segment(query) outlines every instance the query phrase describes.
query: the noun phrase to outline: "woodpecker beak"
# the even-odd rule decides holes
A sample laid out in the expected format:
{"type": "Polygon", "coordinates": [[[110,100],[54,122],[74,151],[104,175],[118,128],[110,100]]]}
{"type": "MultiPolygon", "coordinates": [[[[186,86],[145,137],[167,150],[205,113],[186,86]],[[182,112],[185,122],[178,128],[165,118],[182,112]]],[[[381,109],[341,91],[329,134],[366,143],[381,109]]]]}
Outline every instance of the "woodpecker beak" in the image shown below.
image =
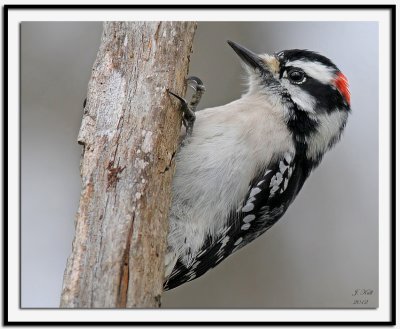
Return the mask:
{"type": "Polygon", "coordinates": [[[240,45],[232,41],[228,40],[227,42],[245,63],[251,67],[255,69],[257,68],[261,70],[265,70],[266,69],[265,64],[261,57],[251,51],[240,45]]]}

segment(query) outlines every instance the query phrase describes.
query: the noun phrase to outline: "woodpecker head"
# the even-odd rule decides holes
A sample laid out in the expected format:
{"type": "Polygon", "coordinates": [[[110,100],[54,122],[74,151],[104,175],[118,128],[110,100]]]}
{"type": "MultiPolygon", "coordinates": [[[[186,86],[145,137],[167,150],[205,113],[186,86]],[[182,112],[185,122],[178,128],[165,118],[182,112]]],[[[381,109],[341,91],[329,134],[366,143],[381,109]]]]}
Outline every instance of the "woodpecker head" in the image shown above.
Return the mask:
{"type": "Polygon", "coordinates": [[[295,49],[281,51],[272,55],[265,54],[258,55],[232,41],[227,41],[244,62],[249,73],[249,90],[246,96],[265,96],[268,102],[282,111],[283,117],[297,144],[306,152],[306,156],[317,163],[321,160],[323,154],[338,141],[345,125],[350,111],[350,94],[346,77],[331,60],[313,51],[295,49]]]}

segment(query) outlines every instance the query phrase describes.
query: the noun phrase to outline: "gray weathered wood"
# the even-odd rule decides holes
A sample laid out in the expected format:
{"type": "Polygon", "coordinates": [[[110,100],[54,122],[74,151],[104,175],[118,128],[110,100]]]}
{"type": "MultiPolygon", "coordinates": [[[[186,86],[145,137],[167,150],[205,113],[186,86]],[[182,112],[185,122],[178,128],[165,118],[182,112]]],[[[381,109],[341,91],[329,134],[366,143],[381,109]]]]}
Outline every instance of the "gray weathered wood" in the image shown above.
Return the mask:
{"type": "Polygon", "coordinates": [[[159,307],[164,273],[164,258],[168,221],[168,214],[171,200],[170,187],[174,170],[174,158],[180,129],[181,119],[178,102],[166,92],[167,87],[183,96],[194,32],[197,25],[193,22],[105,22],[101,43],[89,83],[87,101],[77,142],[83,145],[81,164],[82,191],[75,223],[76,229],[72,253],[67,261],[61,299],[61,307],[99,308],[128,307],[159,307]]]}

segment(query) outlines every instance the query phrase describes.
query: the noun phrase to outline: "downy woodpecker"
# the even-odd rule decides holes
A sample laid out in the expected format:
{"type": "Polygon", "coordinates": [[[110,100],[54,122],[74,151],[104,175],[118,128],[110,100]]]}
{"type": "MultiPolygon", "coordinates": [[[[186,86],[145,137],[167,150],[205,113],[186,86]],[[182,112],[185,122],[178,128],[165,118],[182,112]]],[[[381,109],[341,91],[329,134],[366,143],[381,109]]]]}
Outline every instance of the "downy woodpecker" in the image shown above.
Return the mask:
{"type": "Polygon", "coordinates": [[[228,104],[195,112],[196,106],[205,89],[199,78],[189,78],[196,91],[191,103],[187,104],[183,98],[171,93],[182,102],[186,135],[176,158],[176,171],[173,181],[173,193],[166,259],[165,290],[171,289],[200,276],[217,265],[224,259],[265,232],[282,216],[293,201],[311,172],[320,162],[324,154],[339,140],[350,112],[350,95],[346,77],[331,60],[313,51],[295,49],[282,51],[272,55],[258,55],[234,42],[227,41],[245,64],[248,76],[248,91],[239,99],[228,104]]]}

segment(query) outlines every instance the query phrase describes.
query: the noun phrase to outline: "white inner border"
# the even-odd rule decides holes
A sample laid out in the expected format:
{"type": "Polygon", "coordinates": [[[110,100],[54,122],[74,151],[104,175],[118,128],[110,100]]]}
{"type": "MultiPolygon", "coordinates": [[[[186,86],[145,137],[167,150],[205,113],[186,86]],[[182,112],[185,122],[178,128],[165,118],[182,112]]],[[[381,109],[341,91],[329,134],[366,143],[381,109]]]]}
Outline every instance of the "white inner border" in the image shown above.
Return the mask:
{"type": "Polygon", "coordinates": [[[187,321],[321,321],[366,321],[390,321],[390,315],[390,192],[389,188],[390,180],[389,172],[390,156],[390,76],[390,12],[386,10],[255,10],[137,10],[130,9],[115,10],[9,10],[8,15],[8,95],[9,99],[8,108],[8,166],[9,170],[8,203],[9,208],[8,277],[9,281],[8,308],[8,321],[187,321]],[[379,199],[379,308],[370,310],[366,309],[298,310],[293,309],[277,310],[107,310],[27,310],[19,309],[20,284],[19,279],[19,167],[19,65],[20,21],[55,21],[97,21],[170,20],[229,21],[379,21],[379,27],[379,199]]]}

